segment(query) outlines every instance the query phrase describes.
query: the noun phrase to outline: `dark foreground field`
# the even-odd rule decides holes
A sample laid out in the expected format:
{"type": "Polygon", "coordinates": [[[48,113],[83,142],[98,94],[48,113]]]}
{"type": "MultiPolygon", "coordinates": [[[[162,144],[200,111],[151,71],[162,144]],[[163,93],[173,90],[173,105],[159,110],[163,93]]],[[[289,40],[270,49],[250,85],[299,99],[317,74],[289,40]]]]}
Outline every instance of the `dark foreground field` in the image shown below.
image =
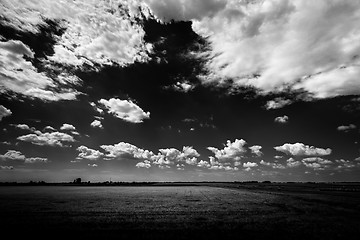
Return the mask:
{"type": "Polygon", "coordinates": [[[0,186],[0,223],[1,233],[15,239],[22,237],[40,239],[69,238],[87,239],[91,238],[102,239],[110,238],[116,239],[251,239],[360,239],[360,201],[358,187],[354,186],[312,185],[241,185],[240,184],[200,184],[196,186],[106,186],[0,186]]]}

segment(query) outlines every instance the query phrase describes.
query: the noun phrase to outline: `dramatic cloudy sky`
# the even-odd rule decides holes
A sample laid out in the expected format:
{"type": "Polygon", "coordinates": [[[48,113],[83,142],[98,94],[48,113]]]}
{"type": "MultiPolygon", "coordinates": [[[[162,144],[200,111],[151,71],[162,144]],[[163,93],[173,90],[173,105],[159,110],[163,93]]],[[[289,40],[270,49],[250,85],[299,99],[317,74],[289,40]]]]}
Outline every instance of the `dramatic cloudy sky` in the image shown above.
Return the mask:
{"type": "Polygon", "coordinates": [[[248,180],[295,181],[360,181],[360,2],[352,0],[253,0],[8,0],[1,0],[0,5],[0,181],[71,181],[77,177],[90,181],[242,181],[248,180]]]}

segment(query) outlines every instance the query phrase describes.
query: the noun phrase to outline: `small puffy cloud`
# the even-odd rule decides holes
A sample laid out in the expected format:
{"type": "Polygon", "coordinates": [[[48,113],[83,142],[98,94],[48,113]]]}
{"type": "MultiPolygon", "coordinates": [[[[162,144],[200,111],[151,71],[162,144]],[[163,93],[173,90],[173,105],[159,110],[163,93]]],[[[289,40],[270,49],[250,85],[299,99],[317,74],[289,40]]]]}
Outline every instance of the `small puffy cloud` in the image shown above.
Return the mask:
{"type": "Polygon", "coordinates": [[[291,104],[292,102],[291,100],[280,98],[276,98],[267,102],[265,107],[267,110],[283,108],[284,107],[291,104]]]}
{"type": "Polygon", "coordinates": [[[89,167],[98,167],[98,165],[96,164],[88,164],[89,167]]]}
{"type": "Polygon", "coordinates": [[[271,163],[269,162],[267,162],[263,160],[261,160],[260,163],[261,165],[270,166],[271,166],[271,163]]]}
{"type": "Polygon", "coordinates": [[[76,159],[81,159],[96,160],[103,156],[104,154],[99,151],[92,149],[91,149],[87,147],[82,145],[83,146],[78,147],[77,150],[78,151],[80,152],[77,157],[76,159]]]}
{"type": "Polygon", "coordinates": [[[47,163],[49,159],[45,158],[37,157],[32,157],[28,158],[19,151],[12,150],[8,150],[5,154],[1,155],[0,154],[0,159],[4,160],[5,161],[22,161],[25,163],[47,163]]]}
{"type": "Polygon", "coordinates": [[[194,90],[194,85],[189,84],[191,83],[185,82],[178,82],[172,86],[174,90],[181,92],[185,92],[186,93],[192,90],[193,88],[194,90]]]}
{"type": "Polygon", "coordinates": [[[332,151],[330,148],[325,149],[312,146],[309,146],[302,143],[297,143],[291,144],[287,143],[281,146],[274,147],[275,150],[285,153],[289,155],[298,156],[305,156],[303,155],[310,156],[321,156],[330,155],[332,151]]]}
{"type": "Polygon", "coordinates": [[[95,120],[89,125],[94,128],[99,128],[103,129],[103,125],[102,125],[101,121],[97,120],[95,120]]]}
{"type": "Polygon", "coordinates": [[[356,167],[356,166],[357,165],[352,162],[348,160],[340,159],[334,161],[339,165],[335,168],[335,170],[339,170],[348,169],[356,167]]]}
{"type": "Polygon", "coordinates": [[[250,167],[251,168],[252,167],[256,167],[259,165],[257,163],[253,162],[245,162],[247,163],[243,163],[243,167],[247,168],[250,167]]]}
{"type": "Polygon", "coordinates": [[[185,169],[185,165],[183,164],[177,164],[176,167],[177,170],[184,170],[185,169]]]}
{"type": "Polygon", "coordinates": [[[332,164],[332,161],[318,157],[309,157],[311,158],[306,158],[302,159],[303,164],[307,167],[309,168],[313,168],[315,170],[324,170],[324,169],[329,167],[329,164],[332,164]]]}
{"type": "Polygon", "coordinates": [[[60,127],[60,130],[76,130],[76,129],[73,125],[65,123],[60,127]]]}
{"type": "Polygon", "coordinates": [[[287,162],[287,166],[291,168],[300,166],[301,164],[301,162],[299,161],[294,160],[296,159],[290,158],[285,162],[287,162]]]}
{"type": "Polygon", "coordinates": [[[136,164],[136,167],[139,168],[150,168],[151,166],[151,162],[149,160],[145,160],[142,162],[140,162],[136,164]]]}
{"type": "Polygon", "coordinates": [[[0,156],[1,159],[6,160],[16,160],[25,161],[26,157],[19,151],[12,150],[8,150],[5,154],[1,155],[0,156]]]}
{"type": "Polygon", "coordinates": [[[0,166],[0,170],[12,170],[15,168],[12,166],[0,166]]]}
{"type": "Polygon", "coordinates": [[[283,169],[287,168],[283,165],[279,163],[275,162],[271,163],[272,162],[267,162],[263,160],[261,160],[260,163],[261,165],[270,166],[275,169],[283,169]]]}
{"type": "MultiPolygon", "coordinates": [[[[239,170],[237,166],[241,166],[239,165],[233,166],[232,167],[230,163],[222,163],[218,161],[213,157],[211,156],[209,157],[210,161],[210,165],[209,165],[204,162],[203,161],[202,167],[206,167],[211,170],[220,170],[231,171],[235,171],[239,170]]],[[[237,163],[239,162],[234,162],[237,163]]]]}
{"type": "Polygon", "coordinates": [[[46,158],[36,157],[32,157],[30,158],[26,158],[24,163],[32,164],[35,163],[47,163],[48,161],[48,159],[46,158]]]}
{"type": "Polygon", "coordinates": [[[344,131],[346,132],[353,129],[356,129],[356,125],[352,124],[348,124],[350,125],[342,125],[338,127],[337,128],[338,131],[344,131]]]}
{"type": "Polygon", "coordinates": [[[241,159],[241,157],[245,154],[247,150],[244,146],[246,143],[246,141],[242,139],[235,139],[234,143],[229,140],[227,140],[227,142],[224,148],[222,149],[218,149],[214,147],[208,147],[207,149],[214,153],[216,158],[221,161],[232,160],[236,161],[241,159]]]}
{"type": "Polygon", "coordinates": [[[108,100],[103,99],[99,100],[99,103],[103,104],[108,110],[108,112],[112,114],[116,117],[132,123],[139,123],[143,122],[144,119],[149,119],[150,117],[150,112],[145,112],[137,105],[130,100],[122,100],[114,98],[112,98],[108,100]]]}
{"type": "Polygon", "coordinates": [[[99,113],[102,114],[104,112],[103,109],[102,109],[98,107],[97,106],[94,102],[90,102],[89,104],[99,113]]]}
{"type": "Polygon", "coordinates": [[[256,145],[255,145],[248,148],[252,151],[250,152],[256,155],[256,156],[260,156],[264,154],[261,152],[262,146],[256,145]]]}
{"type": "Polygon", "coordinates": [[[279,159],[283,158],[283,156],[275,155],[274,157],[275,159],[279,159]]]}
{"type": "Polygon", "coordinates": [[[27,124],[10,124],[10,125],[15,127],[19,129],[26,130],[30,130],[35,131],[35,129],[34,128],[30,128],[27,124]]]}
{"type": "Polygon", "coordinates": [[[66,142],[75,142],[75,139],[70,135],[65,133],[57,132],[47,132],[43,133],[39,131],[34,131],[36,132],[31,134],[20,136],[17,139],[22,141],[29,142],[36,145],[45,146],[55,146],[64,147],[63,143],[66,142]]]}
{"type": "Polygon", "coordinates": [[[186,118],[182,120],[183,122],[188,123],[199,121],[195,118],[186,118]]]}
{"type": "Polygon", "coordinates": [[[200,160],[197,165],[199,167],[206,168],[210,168],[211,166],[209,162],[202,160],[200,160]]]}
{"type": "Polygon", "coordinates": [[[199,125],[201,128],[209,128],[216,129],[216,126],[214,124],[205,122],[204,123],[200,122],[199,125]]]}
{"type": "Polygon", "coordinates": [[[10,116],[12,113],[10,109],[8,109],[2,105],[0,105],[0,121],[5,117],[10,116]]]}
{"type": "Polygon", "coordinates": [[[250,171],[253,167],[257,167],[259,165],[257,163],[253,162],[245,162],[247,163],[243,163],[243,167],[245,168],[245,171],[250,171]]]}
{"type": "Polygon", "coordinates": [[[100,147],[106,151],[108,153],[104,156],[111,159],[129,156],[136,159],[151,159],[154,155],[153,151],[146,150],[139,148],[136,146],[129,143],[121,142],[120,143],[112,145],[101,145],[100,147]]]}
{"type": "Polygon", "coordinates": [[[191,146],[184,146],[182,150],[182,153],[180,154],[180,158],[185,158],[185,159],[187,158],[198,157],[201,155],[191,146]]]}
{"type": "Polygon", "coordinates": [[[274,121],[280,123],[287,123],[289,119],[289,117],[285,115],[284,116],[280,116],[275,118],[274,121]]]}
{"type": "Polygon", "coordinates": [[[50,126],[46,126],[43,130],[44,131],[56,131],[56,129],[50,126]]]}

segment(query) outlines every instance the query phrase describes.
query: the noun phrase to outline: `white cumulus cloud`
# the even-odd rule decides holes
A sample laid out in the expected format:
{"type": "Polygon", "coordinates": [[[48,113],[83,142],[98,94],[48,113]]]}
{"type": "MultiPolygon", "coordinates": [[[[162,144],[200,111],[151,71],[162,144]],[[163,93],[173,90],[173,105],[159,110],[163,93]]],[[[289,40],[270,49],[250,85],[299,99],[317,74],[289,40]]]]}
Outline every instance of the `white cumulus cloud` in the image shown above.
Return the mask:
{"type": "Polygon", "coordinates": [[[149,119],[150,117],[150,112],[145,112],[137,105],[130,100],[122,100],[114,98],[112,98],[108,100],[103,99],[99,100],[99,103],[103,104],[108,110],[108,112],[119,118],[129,122],[135,123],[139,123],[143,122],[144,119],[149,119]]]}
{"type": "Polygon", "coordinates": [[[76,130],[76,129],[73,125],[65,123],[60,127],[60,130],[76,130]]]}
{"type": "Polygon", "coordinates": [[[101,152],[97,150],[91,149],[87,147],[82,145],[83,146],[78,147],[77,150],[78,151],[80,152],[77,157],[76,159],[81,159],[96,160],[103,156],[104,154],[101,152]]]}
{"type": "Polygon", "coordinates": [[[9,124],[17,128],[24,130],[36,130],[34,128],[30,128],[27,124],[9,124]]]}
{"type": "Polygon", "coordinates": [[[12,170],[15,168],[12,166],[0,166],[0,170],[12,170]]]}
{"type": "Polygon", "coordinates": [[[136,164],[136,167],[139,168],[150,168],[151,166],[151,164],[149,160],[145,160],[142,162],[140,162],[136,164]]]}
{"type": "Polygon", "coordinates": [[[287,167],[285,166],[284,165],[277,162],[267,162],[263,160],[261,160],[260,163],[262,165],[269,166],[275,169],[284,169],[287,167]]]}
{"type": "Polygon", "coordinates": [[[103,129],[103,125],[102,125],[101,121],[97,120],[93,120],[95,121],[91,122],[90,126],[95,128],[99,128],[103,129]]]}
{"type": "Polygon", "coordinates": [[[284,116],[280,116],[275,118],[274,121],[280,123],[287,123],[289,119],[289,117],[285,115],[284,116]]]}
{"type": "Polygon", "coordinates": [[[24,161],[26,159],[25,155],[23,155],[20,151],[12,150],[8,150],[5,154],[1,155],[0,156],[1,159],[6,160],[19,160],[24,161]]]}
{"type": "Polygon", "coordinates": [[[56,146],[63,147],[67,145],[63,145],[66,141],[66,143],[75,142],[75,139],[70,135],[65,133],[57,132],[47,132],[43,133],[39,131],[35,131],[34,133],[26,135],[20,136],[17,139],[22,141],[29,142],[36,145],[45,146],[56,146]]]}
{"type": "Polygon", "coordinates": [[[360,31],[358,25],[360,21],[360,2],[351,0],[338,1],[320,0],[295,0],[291,1],[283,0],[246,1],[226,0],[189,0],[177,1],[145,0],[158,18],[167,21],[171,19],[180,20],[192,20],[192,27],[195,32],[204,37],[210,42],[210,49],[207,53],[201,55],[208,57],[207,67],[210,74],[203,78],[203,82],[217,82],[222,83],[224,79],[232,78],[236,86],[254,86],[266,93],[273,91],[281,91],[289,88],[295,90],[305,90],[317,98],[325,98],[345,95],[360,94],[360,82],[357,78],[360,74],[360,31]]]}
{"type": "MultiPolygon", "coordinates": [[[[21,31],[27,31],[35,33],[39,32],[39,26],[46,25],[45,19],[48,19],[60,21],[65,30],[64,34],[58,38],[54,48],[55,54],[47,58],[58,63],[78,66],[84,63],[91,64],[91,62],[95,62],[99,64],[113,64],[114,62],[120,65],[130,64],[136,61],[146,61],[151,50],[151,44],[146,44],[143,40],[145,33],[141,25],[135,21],[135,17],[141,17],[139,14],[139,8],[143,8],[142,2],[129,0],[124,1],[90,0],[74,1],[70,0],[58,1],[52,1],[42,0],[36,1],[4,0],[0,6],[1,13],[5,19],[4,23],[12,27],[21,31]]],[[[144,8],[144,14],[147,14],[144,8]]]]}
{"type": "Polygon", "coordinates": [[[5,154],[1,155],[0,154],[0,159],[4,160],[5,161],[20,161],[26,163],[31,163],[29,164],[36,163],[47,163],[48,161],[48,159],[47,158],[37,157],[27,157],[20,152],[21,151],[12,150],[8,150],[5,154]]]}
{"type": "Polygon", "coordinates": [[[26,158],[24,163],[32,164],[35,163],[47,163],[48,161],[48,159],[47,158],[37,157],[29,157],[31,158],[26,158]]]}
{"type": "Polygon", "coordinates": [[[70,100],[74,100],[79,93],[70,88],[64,88],[64,86],[60,89],[55,81],[47,76],[43,73],[38,72],[31,62],[25,59],[24,56],[30,58],[34,58],[34,52],[26,45],[20,41],[14,40],[10,40],[8,41],[0,41],[0,71],[2,76],[0,83],[0,92],[12,92],[26,96],[30,98],[38,98],[47,101],[70,100]]]}
{"type": "Polygon", "coordinates": [[[293,144],[287,143],[280,146],[274,147],[275,150],[285,153],[289,155],[298,156],[304,156],[302,155],[311,156],[321,156],[330,155],[332,151],[330,148],[325,149],[323,148],[318,148],[313,146],[309,146],[302,143],[295,143],[293,144]]]}
{"type": "Polygon", "coordinates": [[[124,157],[129,156],[138,159],[151,159],[154,155],[153,151],[146,150],[139,148],[136,146],[129,143],[121,142],[120,143],[112,145],[101,145],[100,147],[106,151],[107,152],[105,156],[105,157],[109,158],[113,158],[124,157]]]}
{"type": "Polygon", "coordinates": [[[250,147],[249,148],[253,154],[257,155],[255,156],[260,156],[264,154],[261,152],[262,146],[256,145],[250,147]]]}
{"type": "Polygon", "coordinates": [[[353,129],[356,129],[356,125],[352,124],[348,124],[350,125],[342,125],[337,128],[337,130],[341,131],[345,131],[346,132],[353,129]]]}
{"type": "Polygon", "coordinates": [[[318,157],[312,157],[308,158],[304,158],[302,161],[305,166],[309,168],[313,168],[315,170],[324,170],[324,169],[329,167],[329,164],[332,164],[332,161],[318,157]]]}
{"type": "Polygon", "coordinates": [[[232,160],[236,161],[241,159],[241,158],[247,150],[244,146],[246,143],[246,141],[242,139],[235,139],[234,143],[229,140],[227,140],[227,142],[223,149],[218,149],[214,147],[208,147],[207,149],[214,153],[216,158],[221,161],[232,160]]]}
{"type": "Polygon", "coordinates": [[[284,107],[291,104],[292,102],[291,100],[280,98],[276,98],[272,100],[270,100],[266,103],[265,107],[267,110],[283,108],[284,107]]]}
{"type": "Polygon", "coordinates": [[[10,109],[8,109],[2,105],[0,105],[0,121],[5,117],[10,116],[12,113],[10,109]]]}
{"type": "Polygon", "coordinates": [[[290,158],[285,162],[287,162],[287,166],[291,168],[300,166],[301,164],[301,162],[299,161],[294,160],[296,159],[290,158]]]}

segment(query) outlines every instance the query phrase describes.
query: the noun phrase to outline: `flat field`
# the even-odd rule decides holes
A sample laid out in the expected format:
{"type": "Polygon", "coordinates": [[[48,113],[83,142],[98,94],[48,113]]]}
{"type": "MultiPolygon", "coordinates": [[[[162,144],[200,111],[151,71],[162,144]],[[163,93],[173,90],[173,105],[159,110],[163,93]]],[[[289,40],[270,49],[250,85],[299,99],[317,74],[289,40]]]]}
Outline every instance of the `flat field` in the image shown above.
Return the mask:
{"type": "Polygon", "coordinates": [[[274,239],[360,239],[360,201],[358,192],[337,190],[321,191],[317,187],[311,190],[301,187],[292,190],[276,187],[270,189],[255,185],[251,187],[231,184],[200,184],[196,186],[4,186],[0,187],[0,226],[2,233],[13,238],[24,237],[28,239],[33,237],[52,239],[56,238],[87,239],[91,238],[136,239],[274,239]]]}

